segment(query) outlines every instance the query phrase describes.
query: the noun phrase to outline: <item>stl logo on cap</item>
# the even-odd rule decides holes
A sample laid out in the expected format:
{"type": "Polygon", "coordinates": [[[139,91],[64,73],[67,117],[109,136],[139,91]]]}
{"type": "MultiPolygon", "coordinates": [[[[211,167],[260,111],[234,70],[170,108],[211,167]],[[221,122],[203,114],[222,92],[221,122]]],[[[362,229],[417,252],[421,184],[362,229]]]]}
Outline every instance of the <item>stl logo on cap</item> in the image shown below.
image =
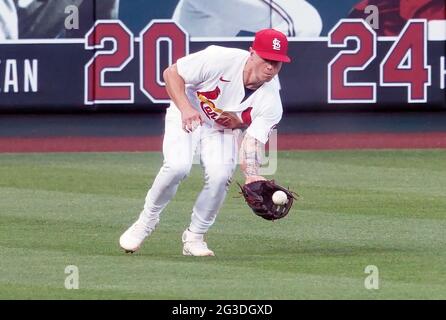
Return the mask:
{"type": "Polygon", "coordinates": [[[253,43],[252,48],[256,53],[259,56],[264,59],[283,62],[290,62],[291,60],[287,54],[288,48],[288,41],[286,35],[279,31],[274,29],[264,29],[257,32],[254,39],[253,43]]]}
{"type": "Polygon", "coordinates": [[[274,38],[274,40],[272,42],[273,46],[273,50],[277,50],[280,51],[281,47],[280,40],[276,38],[274,38]]]}

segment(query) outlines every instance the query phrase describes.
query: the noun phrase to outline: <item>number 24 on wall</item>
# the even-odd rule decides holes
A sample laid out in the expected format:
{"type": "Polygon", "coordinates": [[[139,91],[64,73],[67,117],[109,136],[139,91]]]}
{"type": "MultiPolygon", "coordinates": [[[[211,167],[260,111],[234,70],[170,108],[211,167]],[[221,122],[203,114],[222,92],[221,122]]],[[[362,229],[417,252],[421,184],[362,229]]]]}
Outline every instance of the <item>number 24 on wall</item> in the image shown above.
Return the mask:
{"type": "MultiPolygon", "coordinates": [[[[365,70],[376,57],[376,34],[370,26],[362,20],[343,19],[333,28],[328,37],[328,47],[346,48],[348,40],[356,40],[356,48],[352,50],[341,50],[328,65],[328,103],[376,103],[376,90],[377,84],[373,82],[348,82],[347,77],[349,72],[365,70]]],[[[427,26],[425,20],[410,20],[406,25],[380,64],[379,69],[380,86],[398,87],[403,86],[407,87],[407,97],[409,103],[422,103],[427,101],[427,87],[431,85],[431,66],[427,65],[427,26]]]]}

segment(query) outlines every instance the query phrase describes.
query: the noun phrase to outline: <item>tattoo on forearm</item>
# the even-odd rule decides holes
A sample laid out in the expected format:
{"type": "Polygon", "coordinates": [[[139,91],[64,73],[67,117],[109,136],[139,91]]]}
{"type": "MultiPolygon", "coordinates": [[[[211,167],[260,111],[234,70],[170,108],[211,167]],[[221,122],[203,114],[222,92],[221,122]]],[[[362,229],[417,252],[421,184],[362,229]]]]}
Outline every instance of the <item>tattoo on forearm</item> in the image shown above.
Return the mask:
{"type": "Polygon", "coordinates": [[[261,162],[261,151],[262,143],[254,138],[246,134],[242,142],[240,150],[240,156],[241,168],[243,172],[246,177],[251,176],[258,175],[261,162]]]}

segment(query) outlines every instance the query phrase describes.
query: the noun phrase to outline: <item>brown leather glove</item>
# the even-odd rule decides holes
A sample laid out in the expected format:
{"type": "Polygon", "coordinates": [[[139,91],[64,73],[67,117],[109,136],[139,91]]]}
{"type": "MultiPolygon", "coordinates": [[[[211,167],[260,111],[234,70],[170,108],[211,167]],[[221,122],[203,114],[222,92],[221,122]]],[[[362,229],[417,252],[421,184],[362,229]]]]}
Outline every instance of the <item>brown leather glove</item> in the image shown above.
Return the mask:
{"type": "Polygon", "coordinates": [[[293,204],[293,200],[296,199],[297,194],[275,183],[274,180],[261,180],[249,183],[242,186],[239,184],[241,191],[241,193],[244,197],[248,205],[253,211],[257,215],[267,220],[276,220],[285,217],[289,212],[293,204]],[[287,196],[287,202],[283,205],[275,205],[272,199],[273,194],[279,190],[283,191],[287,196]]]}

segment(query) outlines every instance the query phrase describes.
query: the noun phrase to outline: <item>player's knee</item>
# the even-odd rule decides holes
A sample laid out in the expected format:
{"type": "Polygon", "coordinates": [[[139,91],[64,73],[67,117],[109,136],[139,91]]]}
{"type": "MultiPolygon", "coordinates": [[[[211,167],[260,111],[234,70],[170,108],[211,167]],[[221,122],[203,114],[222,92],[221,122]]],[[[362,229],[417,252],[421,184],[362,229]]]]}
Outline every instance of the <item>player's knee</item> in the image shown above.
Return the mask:
{"type": "Polygon", "coordinates": [[[232,170],[214,170],[212,173],[208,174],[207,181],[209,185],[215,186],[220,191],[225,188],[229,186],[232,180],[232,174],[233,174],[232,170]]]}
{"type": "Polygon", "coordinates": [[[186,163],[167,163],[164,165],[164,169],[168,171],[169,175],[171,175],[174,180],[178,180],[179,181],[185,179],[188,175],[190,171],[191,167],[191,165],[186,163]]]}

